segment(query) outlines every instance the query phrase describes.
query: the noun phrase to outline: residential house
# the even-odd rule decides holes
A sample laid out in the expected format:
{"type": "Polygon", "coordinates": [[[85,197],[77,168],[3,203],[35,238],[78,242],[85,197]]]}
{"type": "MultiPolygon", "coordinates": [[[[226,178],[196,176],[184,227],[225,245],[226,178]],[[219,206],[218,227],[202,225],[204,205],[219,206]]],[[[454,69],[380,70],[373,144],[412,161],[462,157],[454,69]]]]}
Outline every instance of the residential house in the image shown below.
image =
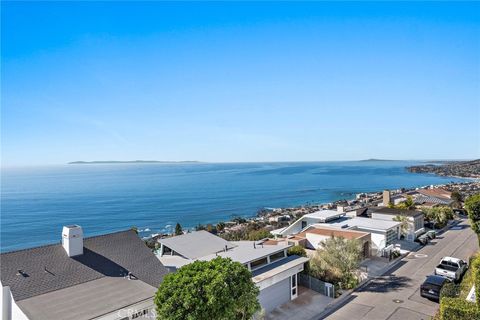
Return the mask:
{"type": "Polygon", "coordinates": [[[451,199],[451,192],[447,190],[440,188],[429,188],[427,189],[416,189],[414,196],[415,204],[419,207],[427,208],[431,208],[439,206],[451,206],[454,204],[454,200],[451,199]]]}
{"type": "Polygon", "coordinates": [[[443,199],[450,200],[451,198],[452,192],[449,191],[442,188],[430,188],[426,189],[417,189],[416,192],[425,196],[429,196],[438,198],[443,199]]]}
{"type": "Polygon", "coordinates": [[[395,243],[400,237],[400,222],[396,222],[392,220],[388,220],[360,217],[356,217],[352,218],[341,218],[327,223],[326,226],[332,227],[345,230],[355,230],[370,233],[371,241],[370,243],[371,247],[370,251],[372,255],[380,254],[386,247],[395,243]]]}
{"type": "Polygon", "coordinates": [[[198,260],[208,261],[218,257],[229,258],[242,264],[252,272],[252,280],[260,288],[259,301],[263,309],[267,312],[284,303],[294,299],[298,296],[298,283],[297,274],[304,270],[304,265],[308,258],[296,256],[287,256],[287,249],[292,246],[288,244],[276,245],[267,244],[262,241],[227,241],[205,231],[198,231],[174,237],[159,239],[160,247],[158,258],[168,269],[173,270],[198,260]]]}
{"type": "Polygon", "coordinates": [[[421,234],[425,233],[424,222],[424,214],[420,211],[412,210],[408,210],[383,207],[385,208],[372,208],[371,216],[373,219],[386,220],[391,221],[397,218],[402,216],[407,218],[407,225],[405,238],[409,241],[413,241],[421,234]]]}
{"type": "Polygon", "coordinates": [[[2,312],[4,320],[57,320],[70,319],[81,320],[85,319],[110,320],[151,319],[154,315],[154,305],[153,298],[158,287],[167,271],[151,251],[133,230],[123,231],[99,236],[84,238],[82,228],[76,224],[63,227],[62,236],[62,243],[9,252],[1,254],[2,312]]]}
{"type": "Polygon", "coordinates": [[[332,227],[327,224],[313,224],[305,230],[298,234],[284,238],[271,239],[268,243],[277,244],[285,243],[290,244],[299,245],[307,249],[315,250],[321,248],[321,242],[332,237],[340,237],[351,240],[353,239],[357,240],[361,243],[363,256],[365,258],[370,257],[371,237],[370,233],[356,230],[340,230],[337,228],[332,227]]]}
{"type": "Polygon", "coordinates": [[[308,227],[314,224],[319,223],[325,223],[336,220],[340,218],[345,216],[347,214],[342,210],[338,211],[332,210],[322,210],[312,213],[306,214],[290,225],[284,228],[279,229],[271,231],[272,235],[285,236],[297,234],[304,230],[308,227]]]}

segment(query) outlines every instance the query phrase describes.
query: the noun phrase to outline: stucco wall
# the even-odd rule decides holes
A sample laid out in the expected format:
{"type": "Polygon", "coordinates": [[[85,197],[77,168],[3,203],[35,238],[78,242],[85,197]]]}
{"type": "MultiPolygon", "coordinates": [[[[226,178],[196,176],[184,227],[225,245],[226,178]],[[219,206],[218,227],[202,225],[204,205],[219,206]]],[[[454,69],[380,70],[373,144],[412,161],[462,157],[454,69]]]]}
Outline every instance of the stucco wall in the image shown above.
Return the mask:
{"type": "Polygon", "coordinates": [[[290,278],[287,278],[275,284],[260,291],[258,299],[263,309],[267,312],[271,311],[278,306],[289,301],[291,296],[290,287],[290,278]]]}

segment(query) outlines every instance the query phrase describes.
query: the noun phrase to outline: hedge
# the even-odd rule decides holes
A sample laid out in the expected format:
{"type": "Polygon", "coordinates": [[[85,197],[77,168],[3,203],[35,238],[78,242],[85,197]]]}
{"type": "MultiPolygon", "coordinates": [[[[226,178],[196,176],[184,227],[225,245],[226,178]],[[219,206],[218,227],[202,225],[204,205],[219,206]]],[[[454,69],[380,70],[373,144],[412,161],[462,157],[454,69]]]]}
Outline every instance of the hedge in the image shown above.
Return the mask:
{"type": "Polygon", "coordinates": [[[476,302],[480,309],[480,254],[476,254],[478,255],[473,260],[470,265],[471,271],[472,273],[475,286],[476,302]]]}
{"type": "Polygon", "coordinates": [[[475,303],[470,302],[463,299],[445,297],[441,299],[440,308],[440,314],[442,320],[454,320],[458,319],[467,320],[476,320],[480,319],[480,311],[475,303]]]}
{"type": "Polygon", "coordinates": [[[442,290],[442,296],[440,304],[440,320],[452,320],[456,319],[469,320],[476,320],[480,319],[480,253],[476,253],[478,254],[470,260],[470,271],[475,285],[476,303],[469,302],[464,297],[456,298],[458,286],[452,285],[446,285],[444,290],[442,290]]]}

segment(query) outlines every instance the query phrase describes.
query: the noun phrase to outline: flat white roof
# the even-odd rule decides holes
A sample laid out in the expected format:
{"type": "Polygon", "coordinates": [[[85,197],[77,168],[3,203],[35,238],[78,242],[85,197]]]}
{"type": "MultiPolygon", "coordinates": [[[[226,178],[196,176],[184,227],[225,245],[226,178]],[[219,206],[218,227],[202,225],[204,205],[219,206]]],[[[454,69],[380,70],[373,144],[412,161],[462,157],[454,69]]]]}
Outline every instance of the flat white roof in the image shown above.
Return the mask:
{"type": "Polygon", "coordinates": [[[385,232],[390,229],[394,228],[401,224],[400,222],[385,220],[369,218],[358,217],[354,217],[349,219],[347,218],[340,221],[335,221],[328,223],[328,225],[339,228],[347,229],[354,228],[359,228],[367,230],[375,230],[385,232]]]}
{"type": "Polygon", "coordinates": [[[183,256],[165,254],[164,256],[156,255],[156,256],[164,266],[168,268],[169,267],[181,268],[181,267],[190,263],[194,261],[193,260],[182,257],[183,256]]]}
{"type": "MultiPolygon", "coordinates": [[[[190,250],[190,255],[196,258],[190,258],[183,256],[164,254],[163,256],[157,255],[157,257],[165,267],[172,267],[179,268],[185,265],[193,262],[197,260],[209,261],[217,257],[230,258],[234,261],[244,264],[286,249],[292,246],[287,244],[267,245],[262,245],[260,241],[231,241],[227,250],[216,251],[210,251],[206,254],[202,255],[199,254],[205,250],[196,250],[204,246],[209,248],[212,246],[209,242],[210,239],[205,238],[201,239],[197,238],[197,242],[190,250]]],[[[168,239],[174,239],[175,237],[168,239]]]]}
{"type": "Polygon", "coordinates": [[[290,256],[286,258],[278,261],[259,269],[252,272],[253,277],[252,280],[254,283],[258,283],[274,276],[284,271],[288,270],[297,266],[303,264],[309,260],[309,258],[296,256],[290,256]]]}
{"type": "Polygon", "coordinates": [[[340,212],[333,210],[322,210],[307,214],[302,217],[317,219],[318,219],[322,221],[330,220],[336,218],[338,218],[345,215],[345,212],[340,212]]]}
{"type": "Polygon", "coordinates": [[[211,260],[218,256],[225,258],[230,258],[234,261],[244,264],[283,250],[290,247],[291,245],[284,244],[272,245],[265,245],[257,244],[260,242],[256,242],[255,248],[253,245],[254,241],[232,241],[231,243],[236,246],[224,252],[224,251],[209,255],[199,258],[199,260],[211,260]]]}
{"type": "Polygon", "coordinates": [[[168,238],[159,239],[158,242],[189,259],[194,259],[223,250],[226,248],[232,248],[232,243],[210,233],[204,230],[202,230],[168,238]]]}

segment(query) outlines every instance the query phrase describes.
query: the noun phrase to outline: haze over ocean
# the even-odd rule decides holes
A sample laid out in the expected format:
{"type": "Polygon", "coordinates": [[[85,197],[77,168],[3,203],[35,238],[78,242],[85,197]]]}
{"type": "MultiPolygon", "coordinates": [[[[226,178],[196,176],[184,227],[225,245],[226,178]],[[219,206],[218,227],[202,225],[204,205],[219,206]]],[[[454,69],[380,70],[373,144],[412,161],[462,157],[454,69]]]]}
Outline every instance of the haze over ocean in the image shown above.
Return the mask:
{"type": "Polygon", "coordinates": [[[59,242],[62,226],[68,224],[80,224],[84,229],[85,235],[89,236],[121,230],[136,226],[141,230],[140,236],[148,236],[155,233],[168,231],[177,221],[185,227],[228,220],[235,216],[254,216],[259,208],[296,206],[308,203],[322,203],[353,198],[356,193],[406,187],[423,186],[461,180],[452,178],[410,173],[405,170],[406,166],[418,163],[410,161],[354,161],[348,162],[236,163],[156,164],[74,165],[2,169],[1,210],[2,217],[1,230],[1,251],[6,251],[59,242]]]}

